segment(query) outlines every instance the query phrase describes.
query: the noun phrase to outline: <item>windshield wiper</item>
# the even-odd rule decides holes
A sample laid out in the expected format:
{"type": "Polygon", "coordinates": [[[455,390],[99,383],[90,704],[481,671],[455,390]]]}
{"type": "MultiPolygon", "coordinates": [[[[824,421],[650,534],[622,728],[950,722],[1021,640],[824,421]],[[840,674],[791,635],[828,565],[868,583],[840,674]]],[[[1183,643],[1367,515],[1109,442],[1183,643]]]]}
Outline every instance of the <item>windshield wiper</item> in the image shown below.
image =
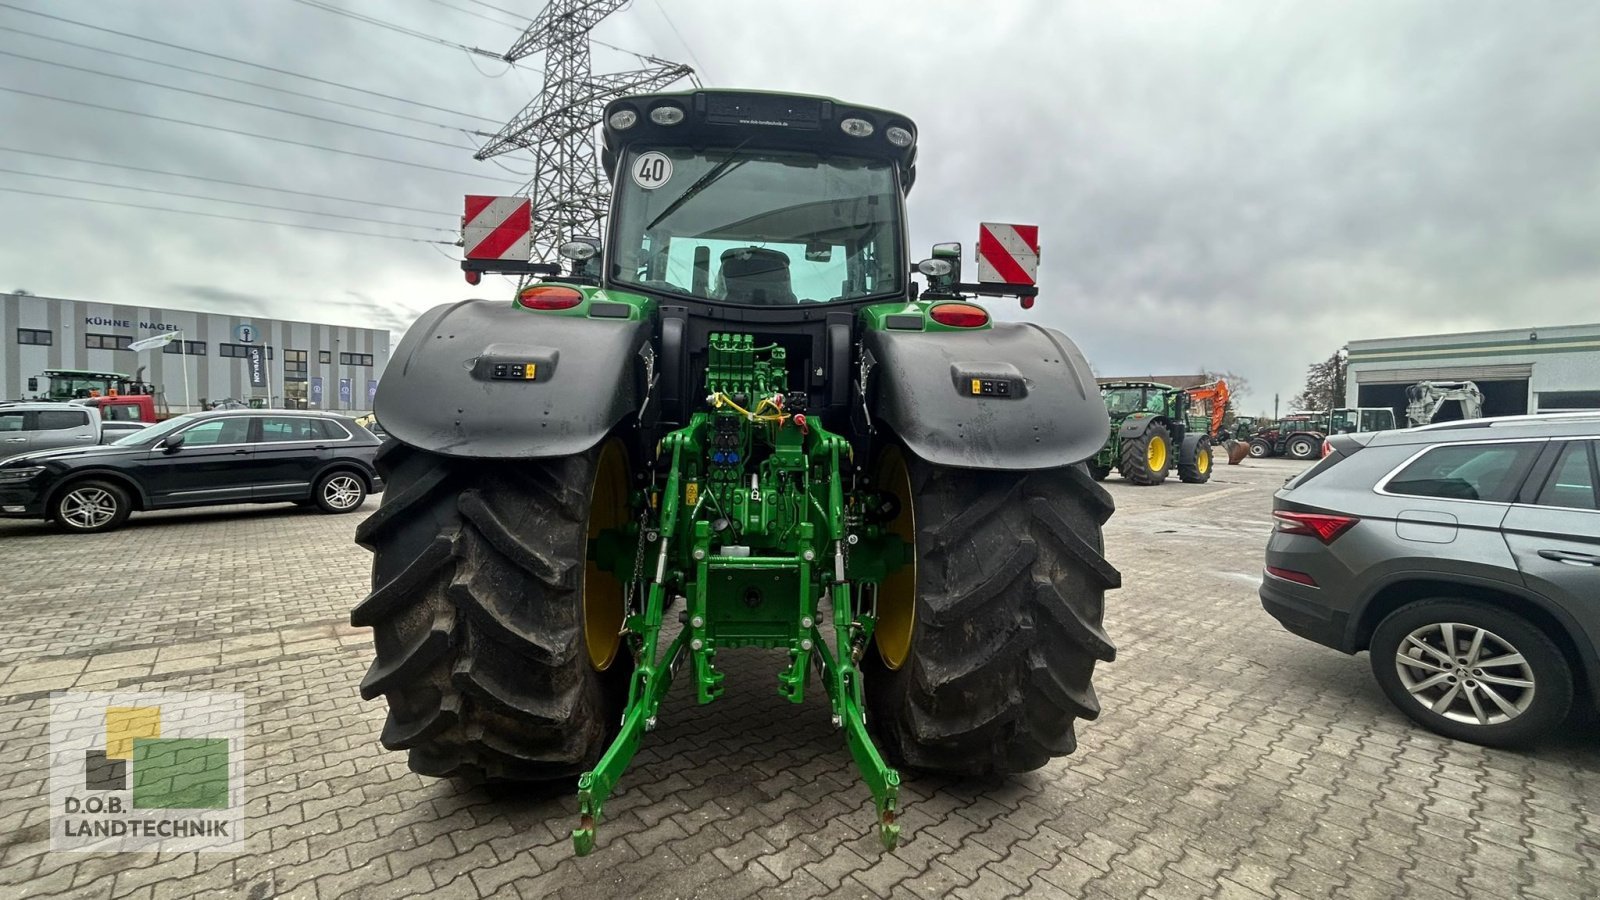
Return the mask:
{"type": "Polygon", "coordinates": [[[749,137],[729,152],[728,157],[709,170],[673,201],[645,227],[646,231],[654,228],[661,222],[675,212],[702,190],[748,160],[748,158],[739,158],[735,155],[749,142],[749,137]]]}

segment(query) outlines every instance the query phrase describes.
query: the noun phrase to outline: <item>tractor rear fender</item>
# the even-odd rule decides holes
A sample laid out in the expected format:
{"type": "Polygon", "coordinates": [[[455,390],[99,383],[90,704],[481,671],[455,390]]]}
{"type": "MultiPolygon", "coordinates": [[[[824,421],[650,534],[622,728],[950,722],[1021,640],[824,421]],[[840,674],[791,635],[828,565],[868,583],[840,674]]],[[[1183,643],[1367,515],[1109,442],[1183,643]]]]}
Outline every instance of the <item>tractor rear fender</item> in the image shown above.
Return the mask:
{"type": "Polygon", "coordinates": [[[594,446],[618,423],[640,408],[646,375],[652,359],[649,322],[531,313],[504,301],[469,300],[432,308],[410,328],[394,352],[378,386],[374,410],[382,427],[401,442],[447,456],[489,458],[542,458],[579,454],[594,446]],[[510,378],[511,366],[536,366],[533,380],[510,378]]]}
{"type": "Polygon", "coordinates": [[[980,469],[1032,470],[1059,467],[1090,459],[1105,445],[1110,423],[1094,377],[1082,353],[1063,333],[1029,323],[996,322],[991,329],[941,332],[868,331],[863,341],[863,355],[857,387],[872,418],[885,423],[916,455],[936,465],[980,469]],[[972,393],[975,380],[981,392],[972,393]]]}
{"type": "Polygon", "coordinates": [[[1141,417],[1129,416],[1123,420],[1118,430],[1118,437],[1123,440],[1135,439],[1143,436],[1152,424],[1166,424],[1165,418],[1160,416],[1145,416],[1141,417]]]}

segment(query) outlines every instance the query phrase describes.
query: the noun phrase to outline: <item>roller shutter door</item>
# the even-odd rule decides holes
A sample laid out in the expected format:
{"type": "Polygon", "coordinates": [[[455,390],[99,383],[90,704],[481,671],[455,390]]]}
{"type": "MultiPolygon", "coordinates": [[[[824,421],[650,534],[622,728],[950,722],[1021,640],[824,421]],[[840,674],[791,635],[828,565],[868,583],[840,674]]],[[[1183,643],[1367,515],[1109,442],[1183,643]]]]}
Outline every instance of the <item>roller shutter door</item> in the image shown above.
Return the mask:
{"type": "Polygon", "coordinates": [[[1411,384],[1422,381],[1460,381],[1464,380],[1481,381],[1527,380],[1531,378],[1533,365],[1529,363],[1504,365],[1469,365],[1363,370],[1352,371],[1350,375],[1358,384],[1411,384]]]}

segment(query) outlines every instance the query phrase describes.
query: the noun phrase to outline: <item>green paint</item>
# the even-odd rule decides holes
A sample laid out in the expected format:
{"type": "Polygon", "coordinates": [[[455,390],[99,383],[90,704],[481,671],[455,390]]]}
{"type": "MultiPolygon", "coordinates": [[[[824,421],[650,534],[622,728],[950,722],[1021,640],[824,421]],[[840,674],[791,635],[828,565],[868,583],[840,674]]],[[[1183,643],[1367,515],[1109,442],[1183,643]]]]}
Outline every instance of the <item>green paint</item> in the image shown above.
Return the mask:
{"type": "Polygon", "coordinates": [[[132,773],[133,805],[135,809],[227,809],[228,803],[229,743],[227,739],[137,738],[133,742],[132,773]]]}
{"type": "Polygon", "coordinates": [[[779,694],[793,703],[802,702],[815,666],[851,754],[876,802],[882,842],[891,849],[898,839],[897,808],[899,777],[884,761],[865,729],[865,705],[857,662],[871,637],[873,604],[854,600],[858,596],[875,597],[877,583],[909,558],[911,548],[864,518],[870,496],[846,490],[850,443],[784,406],[786,351],[776,345],[758,346],[750,335],[718,333],[709,337],[706,380],[708,406],[663,440],[657,453],[665,478],[652,504],[642,503],[646,527],[596,538],[593,553],[597,563],[630,578],[633,556],[623,542],[645,551],[643,608],[630,611],[625,624],[637,664],[619,736],[579,785],[580,824],[572,836],[579,855],[592,851],[604,804],[654,723],[674,672],[685,661],[699,703],[710,703],[724,692],[719,653],[749,647],[788,650],[789,663],[777,676],[779,694]],[[684,597],[683,628],[662,656],[657,651],[666,598],[684,597]],[[834,655],[823,638],[825,597],[835,645],[846,652],[834,655]]]}

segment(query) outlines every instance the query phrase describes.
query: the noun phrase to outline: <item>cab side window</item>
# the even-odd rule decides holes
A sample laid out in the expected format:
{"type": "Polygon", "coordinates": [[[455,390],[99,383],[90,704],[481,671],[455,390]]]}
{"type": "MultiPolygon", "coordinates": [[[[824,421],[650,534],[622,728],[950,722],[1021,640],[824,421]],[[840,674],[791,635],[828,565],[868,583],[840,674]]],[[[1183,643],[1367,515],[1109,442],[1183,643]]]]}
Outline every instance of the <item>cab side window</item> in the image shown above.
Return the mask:
{"type": "Polygon", "coordinates": [[[20,432],[24,430],[24,418],[25,414],[21,412],[12,412],[10,413],[0,412],[0,432],[20,432]]]}
{"type": "Polygon", "coordinates": [[[1535,501],[1536,505],[1587,510],[1600,510],[1600,485],[1597,485],[1595,451],[1592,442],[1570,441],[1563,448],[1555,466],[1535,501]]]}

